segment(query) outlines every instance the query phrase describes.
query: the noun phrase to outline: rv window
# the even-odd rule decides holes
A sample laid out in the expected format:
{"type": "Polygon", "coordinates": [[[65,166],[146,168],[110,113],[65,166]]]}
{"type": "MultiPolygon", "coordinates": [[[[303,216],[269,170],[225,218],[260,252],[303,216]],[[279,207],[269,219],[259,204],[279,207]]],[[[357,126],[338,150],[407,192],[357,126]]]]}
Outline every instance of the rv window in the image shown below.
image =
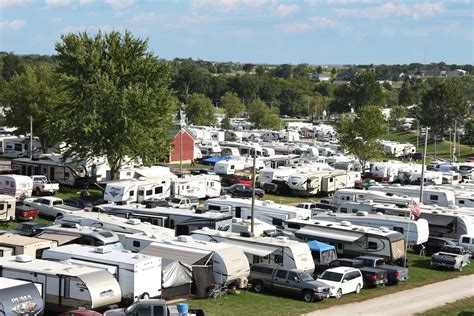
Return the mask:
{"type": "Polygon", "coordinates": [[[281,255],[274,255],[274,262],[278,264],[284,263],[283,262],[283,256],[281,255]]]}
{"type": "Polygon", "coordinates": [[[144,195],[144,191],[143,190],[139,190],[138,193],[139,196],[143,196],[144,195]]]}
{"type": "Polygon", "coordinates": [[[9,180],[6,180],[5,183],[8,187],[9,184],[9,180]]]}
{"type": "Polygon", "coordinates": [[[333,182],[334,180],[334,178],[330,178],[329,181],[329,182],[333,182]]]}
{"type": "Polygon", "coordinates": [[[130,197],[134,196],[134,190],[130,190],[129,193],[130,197]]]}
{"type": "Polygon", "coordinates": [[[430,195],[430,200],[438,201],[436,200],[438,200],[438,196],[436,195],[430,195]]]}
{"type": "Polygon", "coordinates": [[[393,227],[393,230],[399,232],[403,234],[404,233],[404,229],[401,227],[393,227]]]}
{"type": "Polygon", "coordinates": [[[10,182],[10,187],[13,188],[14,188],[14,182],[12,182],[14,181],[10,182]]]}
{"type": "Polygon", "coordinates": [[[288,228],[299,229],[301,228],[301,225],[293,223],[289,223],[287,224],[288,228]]]}
{"type": "Polygon", "coordinates": [[[459,200],[459,204],[465,204],[465,201],[463,200],[459,200]]]}
{"type": "Polygon", "coordinates": [[[359,211],[356,209],[352,209],[352,213],[357,213],[359,211]]]}
{"type": "Polygon", "coordinates": [[[235,169],[235,167],[236,166],[232,165],[230,167],[231,170],[235,169]]]}
{"type": "Polygon", "coordinates": [[[12,205],[11,204],[7,204],[7,208],[10,209],[12,208],[12,205]]]}
{"type": "Polygon", "coordinates": [[[221,209],[222,208],[218,205],[216,205],[208,204],[208,210],[215,210],[220,211],[221,209]]]}
{"type": "Polygon", "coordinates": [[[140,241],[135,241],[137,240],[133,241],[133,247],[140,247],[140,241]]]}
{"type": "Polygon", "coordinates": [[[470,240],[470,238],[468,237],[463,237],[461,242],[465,244],[469,244],[470,240]]]}
{"type": "Polygon", "coordinates": [[[23,151],[23,147],[22,144],[16,144],[14,145],[15,151],[23,151]]]}
{"type": "Polygon", "coordinates": [[[153,190],[147,190],[146,193],[147,197],[148,196],[153,194],[153,190]]]}
{"type": "Polygon", "coordinates": [[[340,210],[341,213],[347,213],[347,208],[341,207],[340,210]]]}
{"type": "Polygon", "coordinates": [[[0,204],[0,210],[4,210],[4,204],[0,204]]]}
{"type": "Polygon", "coordinates": [[[341,250],[343,249],[343,244],[339,243],[338,242],[337,247],[340,251],[341,250]]]}
{"type": "Polygon", "coordinates": [[[375,242],[370,242],[369,240],[368,245],[368,249],[371,250],[377,250],[377,243],[375,242]]]}
{"type": "Polygon", "coordinates": [[[273,268],[269,267],[260,266],[254,265],[252,265],[251,270],[252,271],[265,274],[269,274],[269,275],[273,273],[273,268]]]}
{"type": "Polygon", "coordinates": [[[68,180],[70,176],[69,172],[65,172],[64,175],[64,179],[67,180],[68,180]]]}
{"type": "Polygon", "coordinates": [[[162,181],[161,184],[166,184],[166,181],[162,181]]]}
{"type": "Polygon", "coordinates": [[[281,227],[283,226],[283,221],[282,219],[274,218],[272,220],[272,225],[278,226],[281,227]]]}
{"type": "Polygon", "coordinates": [[[277,274],[276,272],[276,277],[278,278],[285,279],[287,274],[287,271],[283,270],[278,270],[277,274]]]}
{"type": "Polygon", "coordinates": [[[159,194],[163,193],[163,187],[159,186],[161,187],[155,187],[155,194],[159,194]]]}

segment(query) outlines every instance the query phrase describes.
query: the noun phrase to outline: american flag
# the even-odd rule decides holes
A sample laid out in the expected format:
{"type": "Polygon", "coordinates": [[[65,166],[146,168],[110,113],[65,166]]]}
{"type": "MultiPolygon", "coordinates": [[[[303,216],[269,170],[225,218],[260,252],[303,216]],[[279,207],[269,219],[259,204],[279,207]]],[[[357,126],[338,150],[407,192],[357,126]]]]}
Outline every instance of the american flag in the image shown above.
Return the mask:
{"type": "Polygon", "coordinates": [[[410,217],[412,220],[416,220],[420,217],[421,213],[421,209],[419,205],[417,203],[413,201],[412,205],[410,207],[410,217]]]}

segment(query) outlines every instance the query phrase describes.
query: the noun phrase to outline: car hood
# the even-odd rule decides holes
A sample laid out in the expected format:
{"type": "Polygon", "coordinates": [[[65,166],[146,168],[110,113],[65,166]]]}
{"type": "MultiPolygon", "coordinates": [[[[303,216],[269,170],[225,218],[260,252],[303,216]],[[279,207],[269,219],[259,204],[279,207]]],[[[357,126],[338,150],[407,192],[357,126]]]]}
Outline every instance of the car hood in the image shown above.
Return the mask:
{"type": "Polygon", "coordinates": [[[338,282],[326,280],[318,279],[316,281],[320,282],[321,283],[325,284],[330,287],[336,287],[340,285],[342,283],[338,282]]]}
{"type": "Polygon", "coordinates": [[[315,281],[310,281],[304,282],[304,284],[311,288],[315,288],[317,287],[324,288],[328,288],[329,286],[329,285],[323,282],[317,281],[319,280],[313,280],[315,281]]]}
{"type": "Polygon", "coordinates": [[[125,309],[123,308],[119,308],[121,309],[112,309],[107,311],[102,315],[107,316],[126,316],[125,309]]]}

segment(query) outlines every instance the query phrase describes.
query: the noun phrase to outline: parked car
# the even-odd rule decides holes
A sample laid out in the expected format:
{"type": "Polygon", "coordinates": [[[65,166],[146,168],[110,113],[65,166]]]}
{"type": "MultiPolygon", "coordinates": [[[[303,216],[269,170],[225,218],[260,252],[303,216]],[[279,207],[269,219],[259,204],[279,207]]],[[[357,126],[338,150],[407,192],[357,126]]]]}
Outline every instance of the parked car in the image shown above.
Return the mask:
{"type": "Polygon", "coordinates": [[[363,284],[363,279],[361,271],[357,269],[348,267],[338,267],[336,268],[328,269],[319,276],[317,280],[326,284],[330,287],[330,295],[334,297],[339,298],[344,294],[354,292],[358,294],[362,288],[363,284]]]}
{"type": "Polygon", "coordinates": [[[427,241],[427,242],[424,243],[420,245],[416,245],[414,246],[414,250],[418,251],[424,250],[424,254],[428,256],[432,256],[435,253],[439,252],[443,246],[456,246],[456,243],[450,239],[441,237],[429,237],[427,241]]]}
{"type": "Polygon", "coordinates": [[[102,316],[102,314],[98,312],[92,310],[80,309],[76,309],[78,310],[73,310],[69,311],[59,314],[59,316],[102,316]]]}
{"type": "Polygon", "coordinates": [[[41,232],[41,228],[45,227],[49,226],[48,225],[44,223],[28,222],[23,222],[25,223],[21,223],[17,224],[14,230],[10,230],[9,233],[17,234],[19,235],[31,237],[35,236],[39,233],[41,232]]]}
{"type": "Polygon", "coordinates": [[[458,245],[463,247],[467,250],[471,251],[472,253],[474,250],[474,236],[465,235],[461,235],[459,239],[458,245]]]}
{"type": "Polygon", "coordinates": [[[244,184],[250,186],[252,186],[252,176],[248,174],[242,173],[238,173],[229,176],[228,181],[231,184],[244,184]]]}
{"type": "Polygon", "coordinates": [[[262,293],[266,290],[272,290],[279,291],[299,296],[306,302],[311,302],[329,297],[330,287],[323,283],[316,281],[310,274],[303,270],[283,268],[283,267],[266,264],[253,264],[250,270],[249,281],[252,285],[253,290],[258,293],[262,293]]]}
{"type": "Polygon", "coordinates": [[[194,196],[175,196],[171,198],[168,200],[169,207],[173,208],[184,209],[196,209],[199,205],[199,198],[194,196]]]}
{"type": "Polygon", "coordinates": [[[317,204],[314,202],[304,202],[306,203],[301,203],[295,206],[298,208],[306,209],[308,210],[312,210],[317,209],[317,204]]]}
{"type": "Polygon", "coordinates": [[[264,183],[262,188],[266,192],[264,193],[269,193],[278,195],[283,194],[290,194],[291,190],[286,181],[282,180],[272,180],[272,182],[270,183],[264,183]]]}
{"type": "Polygon", "coordinates": [[[363,278],[363,288],[370,287],[375,287],[378,285],[385,285],[388,281],[388,274],[385,270],[371,267],[365,267],[362,260],[343,258],[339,258],[329,263],[329,268],[342,267],[350,267],[359,269],[361,271],[363,278]]]}
{"type": "Polygon", "coordinates": [[[34,220],[37,216],[38,218],[39,211],[35,208],[28,206],[24,205],[23,201],[18,201],[16,202],[15,215],[15,219],[19,221],[27,221],[34,220]]]}
{"type": "Polygon", "coordinates": [[[59,198],[53,197],[44,197],[40,198],[32,199],[34,198],[28,198],[24,200],[24,205],[34,208],[38,209],[40,215],[48,217],[54,217],[54,218],[62,216],[66,214],[73,214],[77,212],[81,212],[85,210],[84,209],[71,206],[65,205],[63,200],[59,198]]]}
{"type": "Polygon", "coordinates": [[[57,192],[59,191],[59,183],[54,183],[50,181],[45,177],[47,176],[39,175],[33,175],[31,177],[33,181],[33,193],[37,195],[41,195],[45,193],[48,193],[53,195],[57,192]]]}
{"type": "MultiPolygon", "coordinates": [[[[145,315],[172,316],[185,315],[179,312],[177,306],[167,306],[166,301],[161,299],[139,299],[133,303],[133,304],[126,308],[108,310],[102,315],[107,316],[138,316],[145,315]]],[[[190,309],[186,311],[188,315],[205,316],[204,310],[200,309],[190,309]]]]}
{"type": "MultiPolygon", "coordinates": [[[[232,197],[252,197],[252,187],[248,185],[240,184],[235,184],[231,186],[226,188],[223,188],[221,193],[230,195],[232,197]]],[[[265,192],[261,189],[256,188],[255,191],[255,195],[257,198],[261,198],[264,196],[265,192]]]]}
{"type": "Polygon", "coordinates": [[[83,209],[86,211],[91,211],[93,207],[104,203],[105,202],[100,200],[92,202],[79,198],[75,197],[77,198],[71,198],[65,199],[63,200],[64,204],[70,206],[78,208],[83,209]]]}
{"type": "Polygon", "coordinates": [[[356,180],[355,183],[354,188],[359,189],[367,190],[369,187],[378,185],[380,184],[373,179],[365,179],[363,180],[356,180]]]}
{"type": "Polygon", "coordinates": [[[388,280],[387,284],[390,285],[398,284],[401,281],[408,281],[408,268],[399,266],[391,265],[386,264],[383,258],[374,256],[360,256],[355,258],[363,261],[363,265],[367,267],[371,267],[381,269],[386,271],[388,280]]]}
{"type": "Polygon", "coordinates": [[[462,271],[462,269],[470,263],[471,257],[471,252],[465,249],[461,246],[443,246],[440,252],[433,254],[431,262],[431,266],[437,268],[444,268],[462,271]]]}

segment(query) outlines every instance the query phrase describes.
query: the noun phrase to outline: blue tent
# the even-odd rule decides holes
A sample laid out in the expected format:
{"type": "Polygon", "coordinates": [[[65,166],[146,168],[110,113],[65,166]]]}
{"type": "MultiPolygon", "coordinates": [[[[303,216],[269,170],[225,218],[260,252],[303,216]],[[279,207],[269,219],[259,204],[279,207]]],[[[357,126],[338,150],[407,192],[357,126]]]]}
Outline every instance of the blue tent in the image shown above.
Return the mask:
{"type": "Polygon", "coordinates": [[[309,242],[308,243],[311,251],[321,251],[319,252],[330,250],[335,250],[335,247],[318,241],[317,240],[313,240],[309,242]]]}
{"type": "Polygon", "coordinates": [[[203,163],[206,164],[214,165],[217,162],[223,160],[229,160],[234,158],[230,156],[212,156],[202,160],[203,163]]]}

